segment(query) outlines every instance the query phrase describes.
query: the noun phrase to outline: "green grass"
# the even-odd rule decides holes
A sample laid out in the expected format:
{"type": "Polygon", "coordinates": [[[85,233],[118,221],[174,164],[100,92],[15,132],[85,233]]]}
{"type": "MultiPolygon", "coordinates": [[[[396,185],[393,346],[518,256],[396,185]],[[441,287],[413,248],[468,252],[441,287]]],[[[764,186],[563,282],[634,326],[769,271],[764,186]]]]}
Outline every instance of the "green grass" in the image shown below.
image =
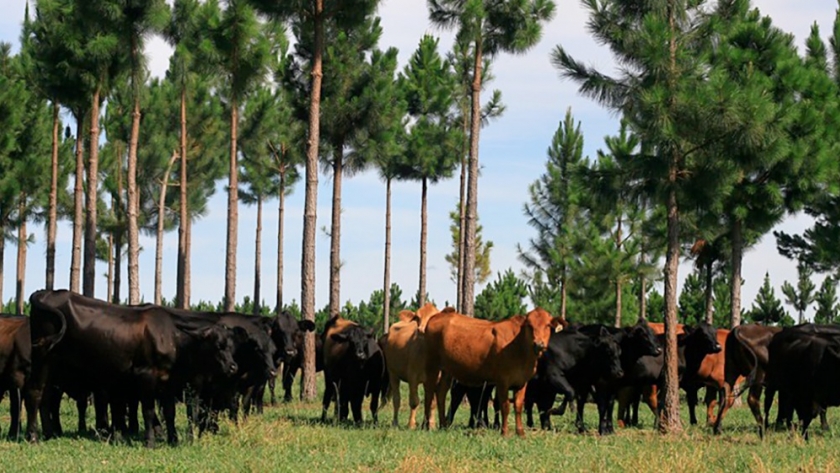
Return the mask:
{"type": "MultiPolygon", "coordinates": [[[[297,472],[346,471],[584,471],[660,472],[767,471],[840,471],[840,435],[820,432],[818,422],[808,443],[795,434],[771,432],[764,441],[759,440],[754,428],[752,416],[746,406],[731,410],[725,421],[723,435],[713,436],[705,426],[689,426],[684,412],[685,433],[666,438],[651,431],[652,417],[648,411],[643,413],[642,428],[620,429],[616,435],[602,438],[593,433],[577,435],[570,415],[553,418],[554,431],[527,430],[525,439],[501,437],[498,432],[490,430],[473,431],[465,427],[467,409],[464,405],[454,427],[443,431],[414,431],[390,427],[392,407],[389,403],[381,413],[379,426],[367,423],[361,427],[319,423],[320,404],[295,402],[267,408],[263,416],[254,416],[237,425],[224,421],[219,434],[188,441],[184,430],[179,431],[181,443],[178,447],[161,446],[153,450],[145,449],[141,439],[115,442],[75,434],[75,406],[64,401],[62,419],[67,433],[65,437],[36,444],[0,440],[0,471],[190,471],[293,471],[297,472]]],[[[0,426],[4,436],[8,425],[8,401],[0,404],[0,426]]],[[[598,425],[595,405],[587,405],[587,423],[591,430],[598,425]]],[[[834,411],[829,411],[829,422],[840,430],[840,420],[834,411]]],[[[179,409],[178,426],[185,429],[184,410],[179,409]]],[[[408,422],[404,396],[401,426],[408,422]]]]}

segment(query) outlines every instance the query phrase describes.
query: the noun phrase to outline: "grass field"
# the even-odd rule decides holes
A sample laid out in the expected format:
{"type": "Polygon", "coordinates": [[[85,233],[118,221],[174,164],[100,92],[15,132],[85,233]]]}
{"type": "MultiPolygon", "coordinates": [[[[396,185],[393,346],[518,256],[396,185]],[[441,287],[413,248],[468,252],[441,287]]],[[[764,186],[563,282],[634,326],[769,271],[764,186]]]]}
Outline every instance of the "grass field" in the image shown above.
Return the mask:
{"type": "MultiPolygon", "coordinates": [[[[620,429],[616,435],[602,438],[593,433],[582,435],[575,433],[571,416],[553,418],[555,431],[528,430],[525,439],[513,437],[503,438],[495,431],[466,429],[467,409],[461,408],[455,427],[442,431],[414,431],[390,427],[392,407],[389,403],[380,414],[380,425],[366,424],[362,427],[320,423],[320,404],[295,402],[267,408],[263,416],[253,416],[237,426],[223,421],[219,434],[186,441],[186,431],[180,431],[181,444],[176,447],[162,446],[148,451],[140,439],[114,442],[75,433],[75,407],[64,401],[62,415],[66,437],[35,444],[0,441],[0,471],[62,471],[185,471],[283,471],[306,472],[339,471],[579,471],[666,472],[763,471],[784,472],[840,471],[840,435],[820,432],[818,423],[807,443],[796,434],[771,432],[764,441],[758,439],[748,407],[732,409],[726,419],[722,436],[712,436],[705,426],[687,426],[684,434],[665,438],[651,431],[652,415],[644,412],[642,428],[620,429]]],[[[7,400],[0,404],[0,425],[4,438],[9,419],[7,400]]],[[[595,405],[587,407],[587,426],[597,427],[595,405]]],[[[840,428],[840,420],[834,411],[829,411],[829,422],[840,428]]],[[[183,410],[179,410],[178,426],[183,430],[186,426],[183,410]]],[[[401,425],[408,421],[404,403],[401,425]]]]}

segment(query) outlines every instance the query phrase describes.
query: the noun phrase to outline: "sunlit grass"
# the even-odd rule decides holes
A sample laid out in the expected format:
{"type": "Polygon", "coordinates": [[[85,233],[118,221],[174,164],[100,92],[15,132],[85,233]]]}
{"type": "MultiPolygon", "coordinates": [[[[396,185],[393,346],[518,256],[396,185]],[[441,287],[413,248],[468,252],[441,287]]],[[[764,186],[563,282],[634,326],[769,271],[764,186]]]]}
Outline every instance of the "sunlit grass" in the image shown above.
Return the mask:
{"type": "MultiPolygon", "coordinates": [[[[642,412],[642,428],[620,429],[616,435],[602,438],[594,433],[597,418],[595,406],[586,406],[590,434],[576,434],[570,416],[554,418],[554,431],[527,430],[526,439],[503,438],[493,430],[470,430],[465,427],[467,410],[463,407],[454,427],[443,431],[414,431],[390,427],[392,407],[389,403],[381,412],[378,426],[367,421],[363,426],[320,422],[320,403],[295,402],[267,408],[263,416],[253,416],[237,425],[225,420],[218,434],[188,440],[183,410],[179,410],[178,425],[181,444],[176,447],[161,446],[153,450],[144,449],[142,439],[111,441],[75,433],[75,406],[65,401],[62,414],[66,437],[34,445],[0,440],[0,471],[321,471],[620,471],[624,472],[655,471],[759,471],[840,471],[840,438],[815,426],[811,440],[805,442],[796,434],[771,432],[763,442],[757,436],[747,407],[734,408],[727,417],[722,435],[714,437],[706,426],[687,426],[682,435],[662,437],[651,430],[652,417],[648,411],[642,412]]],[[[8,425],[8,401],[0,404],[0,425],[4,435],[8,425]]],[[[829,411],[829,422],[840,425],[834,411],[829,411]]],[[[400,418],[403,426],[408,420],[405,406],[400,418]]]]}

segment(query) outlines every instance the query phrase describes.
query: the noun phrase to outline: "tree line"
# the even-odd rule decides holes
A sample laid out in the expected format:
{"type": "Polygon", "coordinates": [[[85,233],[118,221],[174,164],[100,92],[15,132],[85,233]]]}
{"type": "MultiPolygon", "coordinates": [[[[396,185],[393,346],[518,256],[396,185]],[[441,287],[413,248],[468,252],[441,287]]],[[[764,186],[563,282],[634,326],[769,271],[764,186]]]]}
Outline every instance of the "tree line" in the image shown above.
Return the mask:
{"type": "MultiPolygon", "coordinates": [[[[833,278],[814,296],[808,272],[835,272],[840,265],[837,249],[837,132],[840,128],[840,20],[827,46],[815,25],[801,56],[792,38],[744,0],[686,2],[682,0],[585,2],[590,35],[610,48],[620,67],[612,75],[583,63],[558,44],[550,58],[562,79],[576,81],[582,93],[619,115],[622,124],[593,157],[583,156],[583,134],[569,109],[549,146],[545,171],[530,187],[524,210],[534,235],[517,250],[526,269],[519,277],[508,270],[475,296],[475,280],[488,279],[490,242],[480,239],[477,219],[480,129],[505,111],[500,90],[482,98],[492,80],[491,63],[501,53],[522,54],[536,44],[557,6],[551,0],[428,0],[431,23],[457,33],[451,52],[442,52],[437,38],[425,35],[403,69],[397,69],[397,49],[379,47],[382,27],[376,13],[379,0],[176,0],[171,8],[162,0],[39,0],[25,16],[18,55],[0,47],[0,222],[5,234],[18,233],[17,311],[23,313],[27,223],[46,221],[46,288],[54,286],[57,219],[72,220],[70,289],[93,297],[96,259],[108,261],[108,299],[139,304],[139,231],[156,235],[154,303],[190,308],[190,223],[204,215],[217,182],[226,179],[228,196],[224,298],[219,309],[235,310],[239,203],[257,206],[255,285],[246,310],[264,314],[260,263],[264,205],[276,196],[279,221],[275,311],[289,306],[283,295],[284,198],[301,182],[305,193],[301,278],[300,317],[313,321],[344,313],[385,329],[405,303],[390,279],[390,193],[393,180],[417,181],[421,190],[420,278],[411,306],[426,303],[426,204],[429,187],[460,172],[460,197],[452,216],[453,253],[448,255],[459,311],[495,319],[520,310],[523,299],[574,319],[620,324],[638,316],[665,320],[667,371],[664,431],[679,431],[675,322],[695,318],[735,327],[744,320],[790,323],[765,288],[750,311],[741,309],[742,255],[786,216],[804,209],[817,223],[802,235],[776,234],[780,253],[800,263],[800,281],[782,292],[800,316],[815,299],[833,300],[833,278]],[[384,182],[386,219],[382,291],[358,306],[341,305],[341,179],[375,168],[384,182]],[[329,306],[317,312],[313,296],[318,168],[332,177],[329,306]],[[165,302],[161,288],[163,233],[178,227],[176,299],[165,302]],[[175,49],[164,78],[149,78],[143,44],[153,35],[163,36],[175,49]],[[695,268],[679,298],[676,292],[679,261],[693,259],[695,268]],[[62,109],[73,116],[75,129],[60,130],[62,109]],[[124,256],[128,264],[127,300],[120,279],[124,256]],[[650,288],[662,281],[663,295],[650,288]]],[[[314,337],[305,339],[304,397],[314,398],[314,337]]],[[[835,320],[836,303],[820,302],[820,318],[835,320]]]]}

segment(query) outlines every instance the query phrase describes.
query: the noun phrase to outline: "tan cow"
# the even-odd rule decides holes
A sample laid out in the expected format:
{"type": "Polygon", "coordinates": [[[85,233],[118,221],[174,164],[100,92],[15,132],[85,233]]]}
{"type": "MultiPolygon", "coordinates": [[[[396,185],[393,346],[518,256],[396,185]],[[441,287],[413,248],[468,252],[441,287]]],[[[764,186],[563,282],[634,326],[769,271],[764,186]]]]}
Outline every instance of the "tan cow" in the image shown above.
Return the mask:
{"type": "MultiPolygon", "coordinates": [[[[416,413],[419,403],[418,386],[424,381],[426,356],[425,335],[421,332],[430,318],[440,312],[433,304],[427,303],[415,313],[409,310],[402,311],[399,315],[399,321],[390,326],[388,334],[381,338],[381,343],[385,356],[390,386],[389,393],[392,397],[394,410],[393,425],[397,427],[401,400],[400,387],[401,380],[409,384],[409,401],[410,413],[408,427],[412,429],[416,427],[416,413]]],[[[433,427],[434,422],[428,415],[424,423],[433,427]]]]}
{"type": "Polygon", "coordinates": [[[428,394],[434,391],[436,396],[440,426],[446,426],[445,405],[446,393],[454,379],[467,386],[480,386],[487,383],[496,385],[497,401],[501,404],[502,418],[502,436],[508,433],[508,416],[510,409],[509,390],[516,390],[514,399],[516,430],[517,435],[524,436],[521,415],[524,403],[526,385],[535,373],[538,359],[547,347],[550,335],[554,329],[565,322],[562,318],[554,317],[540,307],[532,311],[526,316],[518,315],[496,322],[473,318],[457,313],[453,308],[447,308],[427,321],[425,332],[427,353],[426,374],[424,385],[426,395],[424,405],[426,418],[430,417],[433,398],[428,394]]]}

